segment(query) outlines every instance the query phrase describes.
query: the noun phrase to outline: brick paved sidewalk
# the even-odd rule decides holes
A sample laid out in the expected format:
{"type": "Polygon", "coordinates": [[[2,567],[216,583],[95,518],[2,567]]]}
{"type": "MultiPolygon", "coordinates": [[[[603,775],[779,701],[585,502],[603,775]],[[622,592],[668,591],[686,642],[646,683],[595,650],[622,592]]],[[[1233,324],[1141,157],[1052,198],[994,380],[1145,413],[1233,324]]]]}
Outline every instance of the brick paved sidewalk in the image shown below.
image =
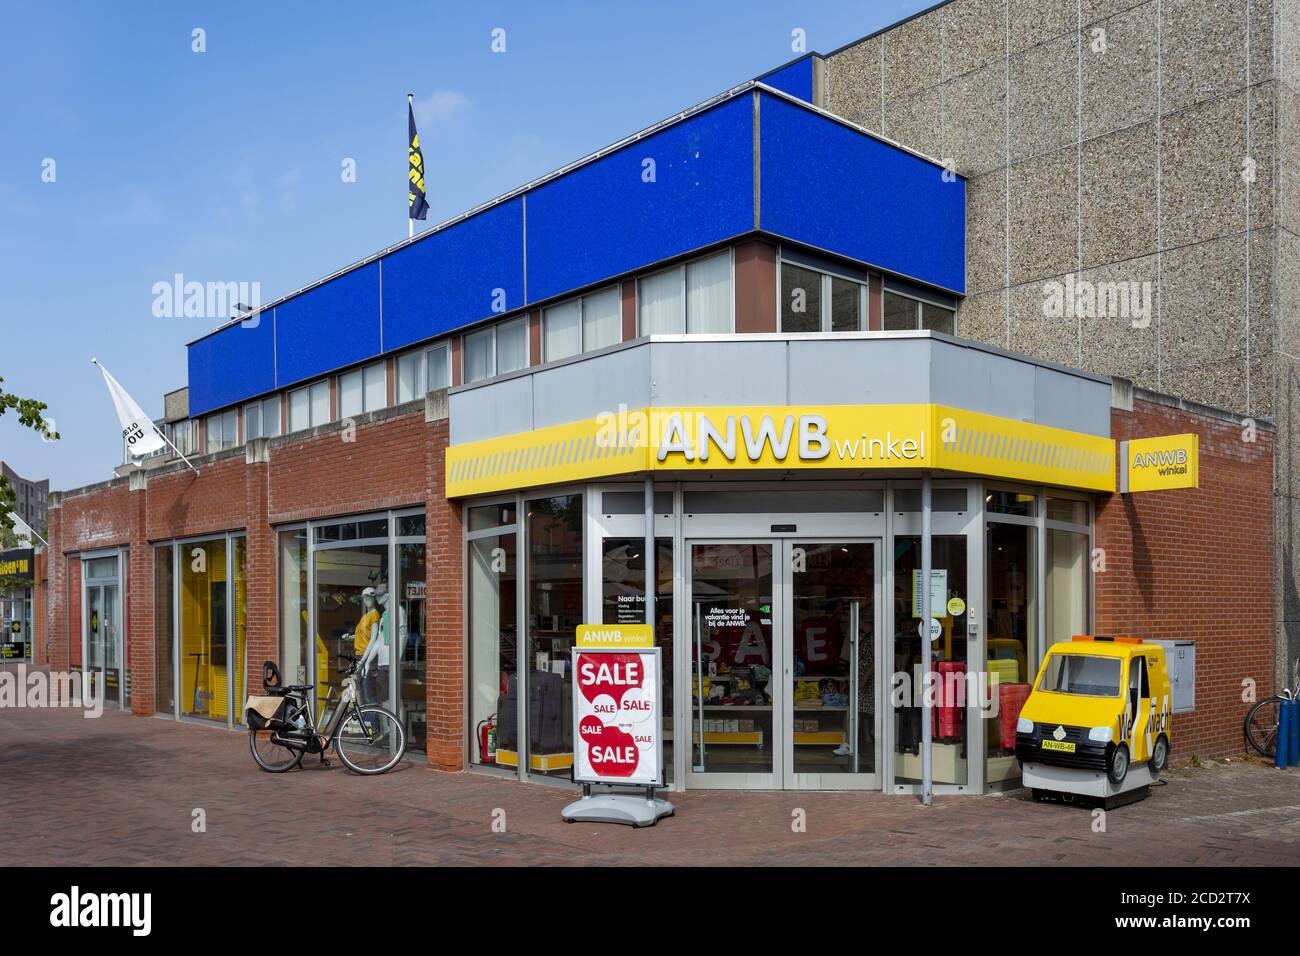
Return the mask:
{"type": "Polygon", "coordinates": [[[1106,833],[1092,833],[1092,816],[1085,809],[1032,803],[1024,794],[941,798],[928,810],[911,798],[879,794],[694,792],[672,795],[679,814],[651,829],[561,823],[558,813],[573,792],[470,773],[443,775],[414,762],[380,778],[357,778],[339,764],[282,775],[263,774],[251,761],[245,735],[115,712],[91,721],[72,711],[2,710],[0,714],[0,796],[9,810],[0,849],[0,864],[244,865],[275,864],[600,864],[869,865],[892,864],[1205,865],[1300,864],[1300,773],[1240,762],[1171,772],[1147,801],[1109,813],[1106,833]],[[190,832],[195,807],[206,811],[206,833],[190,832]],[[806,813],[806,833],[791,832],[795,809],[806,813]],[[492,831],[493,811],[504,811],[506,833],[492,831]]]}

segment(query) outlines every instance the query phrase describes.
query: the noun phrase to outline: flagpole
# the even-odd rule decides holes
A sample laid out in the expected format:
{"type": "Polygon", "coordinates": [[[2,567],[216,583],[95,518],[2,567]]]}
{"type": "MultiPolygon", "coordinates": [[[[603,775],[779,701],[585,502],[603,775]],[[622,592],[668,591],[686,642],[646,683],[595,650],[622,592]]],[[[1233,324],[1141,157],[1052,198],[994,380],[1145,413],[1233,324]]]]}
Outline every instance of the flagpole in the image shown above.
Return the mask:
{"type": "MultiPolygon", "coordinates": [[[[408,240],[413,238],[414,232],[414,220],[410,214],[409,201],[408,204],[408,240]]],[[[408,109],[413,109],[413,93],[408,92],[408,109]]]]}
{"type": "Polygon", "coordinates": [[[190,461],[174,444],[166,435],[165,433],[154,424],[154,430],[173,450],[176,454],[196,475],[200,474],[199,470],[190,461]]]}

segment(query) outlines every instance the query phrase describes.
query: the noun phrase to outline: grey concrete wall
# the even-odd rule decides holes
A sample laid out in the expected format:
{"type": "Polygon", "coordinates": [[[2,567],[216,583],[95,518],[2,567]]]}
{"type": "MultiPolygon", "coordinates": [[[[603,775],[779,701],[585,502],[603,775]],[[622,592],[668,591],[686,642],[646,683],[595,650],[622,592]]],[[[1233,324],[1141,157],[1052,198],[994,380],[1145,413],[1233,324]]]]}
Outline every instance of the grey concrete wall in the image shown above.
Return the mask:
{"type": "Polygon", "coordinates": [[[1279,677],[1300,653],[1300,420],[1300,262],[1300,0],[956,0],[827,57],[827,109],[953,165],[968,177],[968,296],[957,313],[958,334],[1099,373],[1127,377],[1137,385],[1250,416],[1276,418],[1278,426],[1276,495],[1279,677]],[[1071,278],[1096,283],[1135,283],[1151,296],[1151,319],[1113,309],[1059,318],[1045,312],[1051,290],[1066,288],[1071,278]]]}

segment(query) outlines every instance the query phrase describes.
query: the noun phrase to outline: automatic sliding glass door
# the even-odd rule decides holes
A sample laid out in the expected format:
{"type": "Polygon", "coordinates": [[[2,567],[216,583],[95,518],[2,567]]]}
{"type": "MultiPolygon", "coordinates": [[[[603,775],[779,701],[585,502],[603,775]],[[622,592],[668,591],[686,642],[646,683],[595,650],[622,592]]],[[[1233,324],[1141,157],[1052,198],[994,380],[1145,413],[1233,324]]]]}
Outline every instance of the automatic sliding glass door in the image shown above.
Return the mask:
{"type": "Polygon", "coordinates": [[[773,788],[779,786],[784,729],[781,718],[779,674],[783,663],[781,644],[773,638],[780,609],[773,571],[779,548],[772,540],[689,544],[691,654],[690,658],[692,743],[687,784],[704,788],[773,788]]]}
{"type": "Polygon", "coordinates": [[[861,541],[815,542],[789,539],[783,542],[786,617],[782,631],[787,652],[785,725],[788,729],[784,781],[785,788],[823,789],[878,788],[879,738],[876,665],[877,651],[877,604],[875,600],[878,571],[875,542],[861,541]]]}

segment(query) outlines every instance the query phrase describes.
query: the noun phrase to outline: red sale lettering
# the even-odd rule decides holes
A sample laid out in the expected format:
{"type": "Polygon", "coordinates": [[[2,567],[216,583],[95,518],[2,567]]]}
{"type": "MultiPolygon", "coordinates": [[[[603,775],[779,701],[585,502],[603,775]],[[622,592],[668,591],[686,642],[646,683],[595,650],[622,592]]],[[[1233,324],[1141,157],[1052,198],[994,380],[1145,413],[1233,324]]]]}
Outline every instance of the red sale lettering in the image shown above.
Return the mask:
{"type": "Polygon", "coordinates": [[[644,667],[639,654],[603,653],[579,654],[576,671],[579,688],[588,702],[594,702],[599,696],[609,696],[618,706],[627,690],[643,686],[644,667]]]}

